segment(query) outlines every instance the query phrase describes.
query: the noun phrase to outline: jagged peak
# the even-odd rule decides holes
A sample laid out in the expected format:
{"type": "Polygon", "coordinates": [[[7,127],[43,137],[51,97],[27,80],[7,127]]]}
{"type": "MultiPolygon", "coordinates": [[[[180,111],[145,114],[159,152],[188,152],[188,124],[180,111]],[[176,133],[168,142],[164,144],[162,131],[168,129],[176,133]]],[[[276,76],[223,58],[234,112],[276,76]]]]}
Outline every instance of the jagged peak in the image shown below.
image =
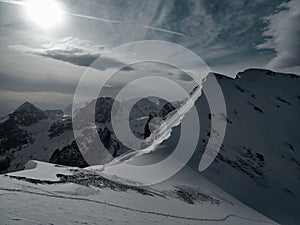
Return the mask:
{"type": "Polygon", "coordinates": [[[10,116],[10,119],[18,124],[26,126],[29,126],[43,119],[49,118],[48,117],[44,111],[38,107],[33,104],[29,102],[25,102],[17,108],[10,116]]]}
{"type": "Polygon", "coordinates": [[[31,103],[27,101],[25,102],[18,107],[16,111],[22,111],[27,110],[25,111],[31,110],[44,111],[38,107],[32,103],[31,103]]]}

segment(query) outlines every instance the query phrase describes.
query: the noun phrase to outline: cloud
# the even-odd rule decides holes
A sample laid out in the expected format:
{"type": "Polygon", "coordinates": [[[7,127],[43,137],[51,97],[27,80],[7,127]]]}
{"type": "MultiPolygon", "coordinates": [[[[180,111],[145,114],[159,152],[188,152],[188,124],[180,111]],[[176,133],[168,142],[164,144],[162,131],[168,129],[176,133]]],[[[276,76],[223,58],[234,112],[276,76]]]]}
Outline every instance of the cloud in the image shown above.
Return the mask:
{"type": "Polygon", "coordinates": [[[68,94],[53,92],[44,92],[46,91],[38,92],[23,92],[25,93],[20,92],[8,91],[0,90],[0,116],[9,113],[14,110],[24,102],[27,101],[31,102],[40,107],[44,109],[65,109],[68,104],[72,102],[73,96],[73,94],[68,94]]]}
{"type": "Polygon", "coordinates": [[[30,55],[23,53],[18,53],[12,52],[5,55],[0,55],[0,90],[14,91],[19,92],[56,92],[72,94],[75,91],[77,83],[84,72],[85,68],[55,60],[50,60],[44,57],[38,57],[34,55],[30,55]]]}
{"type": "Polygon", "coordinates": [[[80,66],[87,67],[91,66],[99,70],[105,70],[109,68],[118,68],[126,65],[117,59],[100,56],[108,50],[105,47],[100,45],[96,45],[89,41],[71,37],[67,37],[44,45],[40,48],[33,48],[24,46],[16,45],[11,45],[10,47],[17,51],[49,58],[69,63],[80,66]],[[92,65],[95,60],[99,60],[98,61],[97,65],[92,65]]]}
{"type": "Polygon", "coordinates": [[[67,81],[66,79],[61,79],[60,81],[57,77],[52,77],[40,79],[34,76],[30,77],[31,76],[20,76],[17,74],[8,73],[4,73],[0,70],[0,90],[19,92],[57,92],[67,94],[71,94],[75,92],[76,86],[76,79],[67,81]]]}
{"type": "Polygon", "coordinates": [[[299,58],[300,54],[300,28],[299,24],[300,18],[300,2],[297,0],[291,0],[290,2],[281,4],[279,8],[281,11],[270,16],[265,19],[268,23],[268,29],[264,32],[265,42],[257,46],[258,49],[272,49],[276,52],[276,56],[269,61],[268,67],[276,69],[280,69],[293,67],[300,66],[300,62],[299,58]]]}

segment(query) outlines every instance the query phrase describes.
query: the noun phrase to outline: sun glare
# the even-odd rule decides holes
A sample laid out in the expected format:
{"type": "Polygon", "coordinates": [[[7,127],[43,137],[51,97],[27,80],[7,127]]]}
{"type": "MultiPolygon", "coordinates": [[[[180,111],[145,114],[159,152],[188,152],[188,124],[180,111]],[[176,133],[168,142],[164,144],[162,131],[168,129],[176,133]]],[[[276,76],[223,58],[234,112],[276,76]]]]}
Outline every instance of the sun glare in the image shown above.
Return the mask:
{"type": "Polygon", "coordinates": [[[54,27],[62,23],[64,18],[63,8],[62,7],[57,1],[53,0],[28,0],[26,4],[26,13],[30,20],[41,27],[46,29],[54,27]]]}

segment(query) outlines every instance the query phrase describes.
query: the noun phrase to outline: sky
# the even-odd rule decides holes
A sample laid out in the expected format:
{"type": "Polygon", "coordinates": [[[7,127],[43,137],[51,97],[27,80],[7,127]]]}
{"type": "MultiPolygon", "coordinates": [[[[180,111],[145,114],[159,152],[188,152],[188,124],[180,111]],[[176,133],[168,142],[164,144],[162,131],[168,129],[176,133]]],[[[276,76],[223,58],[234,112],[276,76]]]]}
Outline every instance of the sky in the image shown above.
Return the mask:
{"type": "Polygon", "coordinates": [[[111,49],[120,45],[135,41],[146,40],[160,40],[179,44],[195,52],[213,71],[233,77],[239,72],[251,67],[271,69],[275,71],[300,74],[300,27],[297,23],[300,19],[300,0],[284,0],[255,0],[251,1],[245,0],[150,0],[56,0],[61,5],[64,12],[60,23],[50,28],[40,26],[39,21],[33,21],[32,16],[25,6],[26,0],[0,0],[0,114],[7,113],[23,101],[30,101],[46,108],[62,108],[71,103],[78,82],[85,71],[97,58],[101,58],[101,67],[95,69],[102,70],[119,67],[123,62],[115,58],[101,57],[111,49]]]}

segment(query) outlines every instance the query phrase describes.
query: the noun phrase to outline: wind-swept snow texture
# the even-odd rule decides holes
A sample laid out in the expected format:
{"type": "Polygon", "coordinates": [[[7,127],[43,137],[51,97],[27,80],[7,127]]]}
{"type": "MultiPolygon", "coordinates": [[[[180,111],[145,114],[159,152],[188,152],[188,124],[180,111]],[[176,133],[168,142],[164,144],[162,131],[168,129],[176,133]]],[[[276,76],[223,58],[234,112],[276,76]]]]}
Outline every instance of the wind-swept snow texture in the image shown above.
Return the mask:
{"type": "Polygon", "coordinates": [[[198,224],[243,224],[247,225],[258,224],[277,224],[253,210],[238,201],[192,171],[185,170],[168,182],[152,188],[141,187],[137,190],[114,176],[107,174],[95,173],[94,170],[65,167],[39,162],[30,162],[28,170],[0,176],[0,206],[1,224],[129,224],[198,224]],[[197,176],[197,182],[185,182],[186,176],[197,176]],[[72,181],[72,177],[80,174],[82,183],[78,183],[78,179],[72,181]],[[69,181],[61,179],[52,179],[56,175],[60,177],[69,177],[69,181]],[[89,180],[90,175],[94,178],[89,180]]]}
{"type": "MultiPolygon", "coordinates": [[[[236,79],[227,78],[221,75],[216,75],[223,92],[227,109],[227,122],[227,129],[222,148],[213,164],[202,175],[242,201],[264,214],[282,224],[298,224],[300,220],[300,140],[299,132],[300,128],[300,76],[289,74],[281,74],[266,70],[251,69],[238,74],[236,79]]],[[[196,104],[201,118],[201,135],[197,150],[198,153],[202,152],[212,131],[209,126],[210,118],[217,115],[210,115],[205,98],[201,98],[196,104]]],[[[196,154],[191,163],[191,167],[197,168],[199,158],[202,154],[196,154]]]]}

